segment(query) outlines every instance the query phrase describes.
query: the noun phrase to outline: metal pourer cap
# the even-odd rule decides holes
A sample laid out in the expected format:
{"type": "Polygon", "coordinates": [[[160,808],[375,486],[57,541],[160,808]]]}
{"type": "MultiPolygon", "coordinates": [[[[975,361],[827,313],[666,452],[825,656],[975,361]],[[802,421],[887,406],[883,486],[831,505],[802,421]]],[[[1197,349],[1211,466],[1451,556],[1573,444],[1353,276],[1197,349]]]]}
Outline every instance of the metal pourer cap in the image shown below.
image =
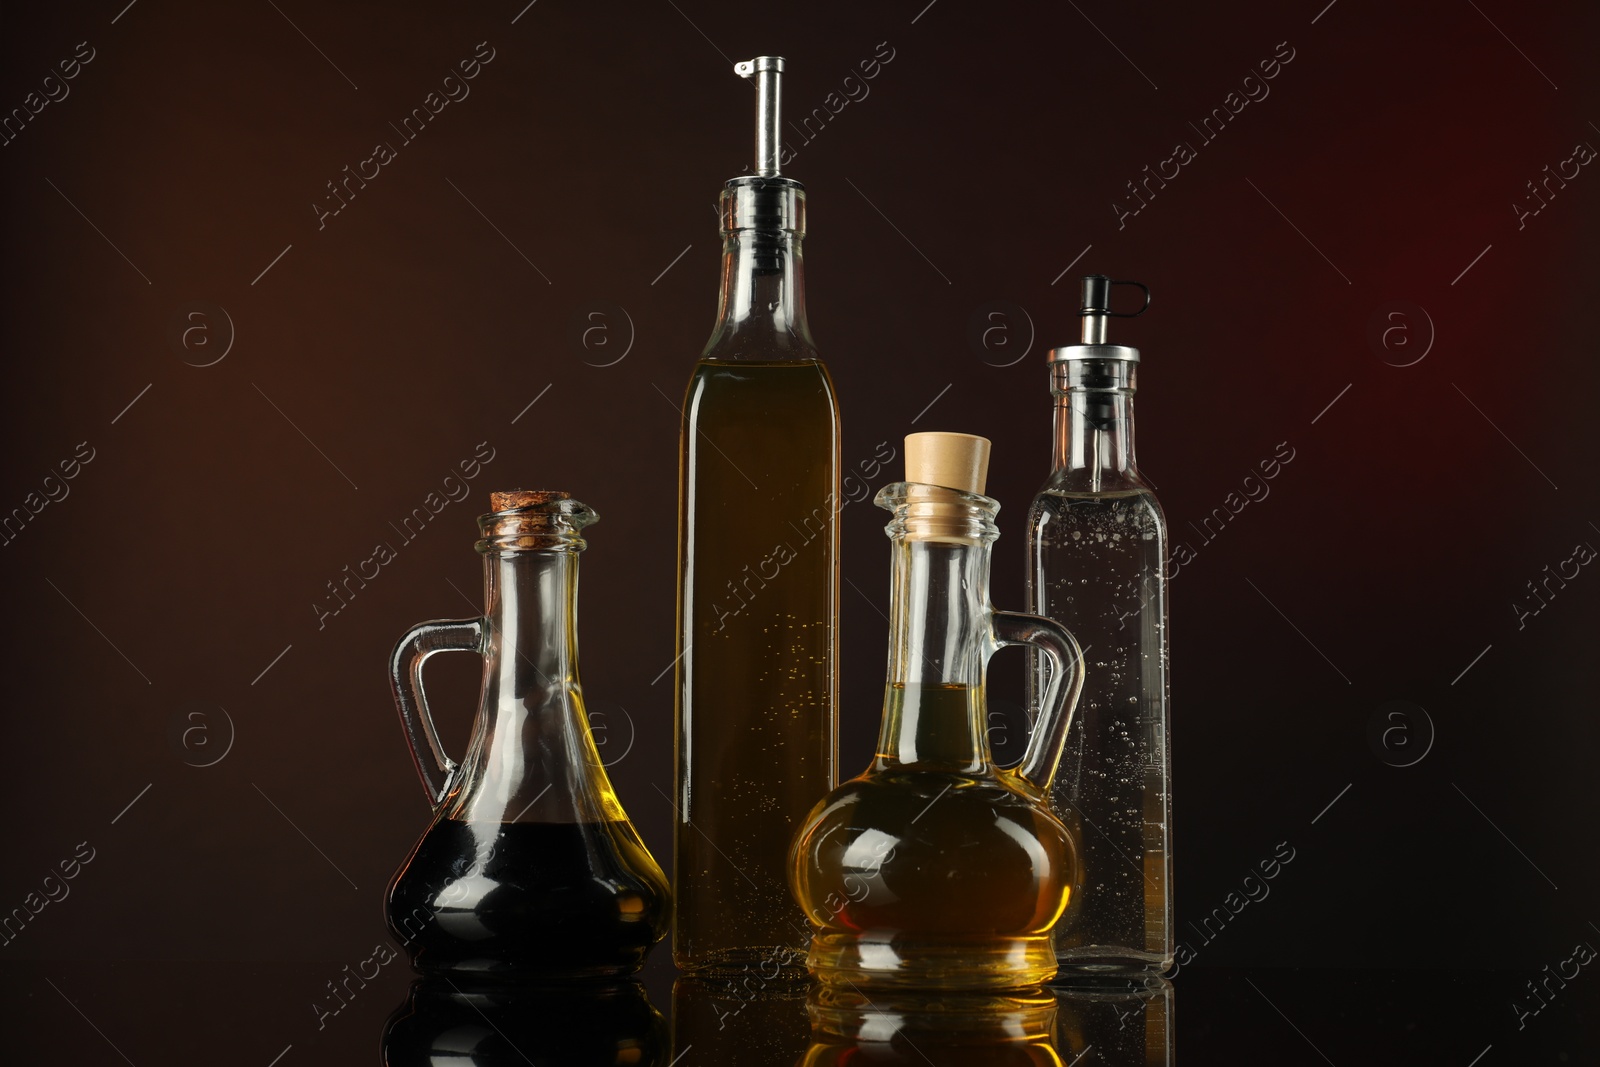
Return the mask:
{"type": "Polygon", "coordinates": [[[754,81],[757,89],[756,152],[753,172],[727,181],[719,205],[720,230],[726,235],[740,231],[757,231],[757,265],[760,272],[771,273],[783,268],[782,233],[805,234],[805,196],[803,184],[779,174],[780,154],[781,80],[785,65],[783,57],[761,56],[735,64],[735,74],[754,81]]]}
{"type": "Polygon", "coordinates": [[[781,79],[785,63],[781,56],[759,56],[754,59],[735,64],[734,71],[741,77],[755,80],[758,98],[756,125],[756,152],[754,173],[760,177],[775,177],[779,175],[779,131],[781,115],[781,79]]]}
{"type": "Polygon", "coordinates": [[[1139,282],[1114,280],[1104,275],[1088,275],[1081,278],[1081,339],[1079,344],[1050,349],[1048,360],[1052,363],[1075,359],[1109,359],[1139,362],[1139,349],[1106,343],[1106,319],[1113,317],[1133,318],[1143,314],[1150,305],[1151,295],[1148,287],[1139,282]],[[1144,294],[1143,304],[1137,311],[1117,313],[1110,310],[1111,287],[1119,285],[1138,287],[1144,294]]]}

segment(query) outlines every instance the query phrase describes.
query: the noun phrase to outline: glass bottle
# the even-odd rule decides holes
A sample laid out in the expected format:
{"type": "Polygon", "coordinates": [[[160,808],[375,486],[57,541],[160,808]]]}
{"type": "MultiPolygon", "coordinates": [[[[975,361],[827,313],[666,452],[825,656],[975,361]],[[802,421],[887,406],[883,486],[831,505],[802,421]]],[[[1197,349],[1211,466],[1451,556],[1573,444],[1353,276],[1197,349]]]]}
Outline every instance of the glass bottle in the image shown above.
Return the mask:
{"type": "Polygon", "coordinates": [[[887,530],[892,542],[891,630],[888,675],[877,754],[865,772],[832,791],[816,805],[794,845],[790,879],[796,896],[815,929],[807,964],[821,982],[867,991],[900,989],[974,990],[1022,988],[1049,979],[1057,969],[1048,934],[1067,904],[1076,866],[1075,844],[1046,799],[1081,682],[1081,660],[1073,637],[1051,620],[993,609],[989,600],[989,571],[998,502],[983,496],[989,441],[966,434],[920,433],[906,438],[906,482],[884,487],[875,501],[895,515],[887,530]],[[1055,664],[1041,715],[1021,762],[1011,769],[994,765],[987,737],[984,686],[988,659],[1000,646],[1031,644],[1055,664]]]}
{"type": "Polygon", "coordinates": [[[718,322],[687,386],[681,435],[677,697],[674,962],[681,968],[729,977],[748,972],[802,974],[808,929],[785,889],[787,847],[808,809],[835,782],[838,551],[839,423],[832,382],[815,349],[806,319],[801,251],[806,196],[800,183],[777,175],[776,132],[781,58],[761,57],[735,69],[759,80],[758,173],[729,180],[722,194],[720,215],[724,247],[718,322]]]}
{"type": "MultiPolygon", "coordinates": [[[[1118,316],[1108,311],[1110,290],[1112,279],[1098,275],[1083,278],[1082,343],[1050,351],[1055,435],[1054,468],[1028,513],[1028,609],[1064,623],[1084,643],[1089,670],[1052,797],[1059,815],[1076,833],[1082,849],[1082,889],[1055,937],[1061,968],[1098,970],[1167,969],[1173,960],[1169,752],[1167,698],[1167,532],[1162,510],[1135,462],[1133,408],[1139,350],[1105,342],[1106,318],[1118,316]]],[[[1040,693],[1050,665],[1037,660],[1029,678],[1034,693],[1040,693]]]]}
{"type": "Polygon", "coordinates": [[[576,605],[578,553],[586,546],[580,531],[598,518],[592,509],[560,492],[493,493],[493,513],[480,517],[477,550],[484,558],[486,612],[481,619],[422,623],[403,636],[391,658],[391,682],[412,755],[436,816],[389,885],[385,910],[389,929],[422,974],[499,978],[614,976],[636,971],[650,948],[664,936],[670,907],[666,880],[623,811],[599,759],[586,717],[577,666],[576,605]],[[458,766],[445,755],[427,706],[421,670],[431,654],[454,650],[479,651],[485,660],[480,705],[465,758],[458,766]]]}

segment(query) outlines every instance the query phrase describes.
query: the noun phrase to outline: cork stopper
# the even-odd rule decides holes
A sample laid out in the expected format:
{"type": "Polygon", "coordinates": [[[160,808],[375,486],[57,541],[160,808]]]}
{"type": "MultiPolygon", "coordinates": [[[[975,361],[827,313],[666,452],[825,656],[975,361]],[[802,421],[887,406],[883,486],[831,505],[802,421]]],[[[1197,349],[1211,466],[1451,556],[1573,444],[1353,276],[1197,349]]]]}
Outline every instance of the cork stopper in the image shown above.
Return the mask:
{"type": "Polygon", "coordinates": [[[980,495],[984,494],[991,443],[985,437],[955,432],[922,432],[908,435],[905,439],[905,479],[909,482],[940,486],[980,495]]]}
{"type": "Polygon", "coordinates": [[[581,550],[586,546],[580,532],[599,517],[593,510],[564,491],[514,491],[491,492],[492,512],[478,518],[480,538],[477,544],[478,552],[499,555],[528,550],[581,550]]]}
{"type": "Polygon", "coordinates": [[[549,503],[553,501],[570,499],[570,494],[563,491],[515,491],[491,492],[491,510],[497,512],[549,503]]]}
{"type": "Polygon", "coordinates": [[[980,436],[951,432],[921,432],[905,437],[905,494],[895,502],[904,537],[909,540],[941,542],[947,544],[976,545],[997,536],[992,520],[996,505],[991,501],[975,502],[969,494],[982,498],[985,488],[991,441],[980,436]]]}

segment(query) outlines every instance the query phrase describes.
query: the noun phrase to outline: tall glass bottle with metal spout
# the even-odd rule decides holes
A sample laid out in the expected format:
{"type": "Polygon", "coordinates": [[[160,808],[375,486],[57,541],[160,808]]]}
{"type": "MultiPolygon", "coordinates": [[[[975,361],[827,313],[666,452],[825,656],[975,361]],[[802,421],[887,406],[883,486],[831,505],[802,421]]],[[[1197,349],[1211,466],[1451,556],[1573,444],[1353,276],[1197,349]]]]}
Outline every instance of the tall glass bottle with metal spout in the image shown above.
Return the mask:
{"type": "Polygon", "coordinates": [[[802,185],[778,174],[780,57],[762,57],[736,65],[736,72],[758,83],[756,173],[727,181],[720,204],[723,257],[718,321],[687,386],[681,435],[677,695],[674,959],[682,969],[736,974],[757,968],[764,977],[803,972],[808,926],[788,895],[785,878],[788,843],[813,803],[833,785],[836,757],[839,417],[831,380],[815,349],[806,319],[801,251],[806,201],[802,185]]]}
{"type": "MultiPolygon", "coordinates": [[[[1125,316],[1109,311],[1111,286],[1124,285],[1148,288],[1095,275],[1082,279],[1082,342],[1050,352],[1051,388],[1055,400],[1053,472],[1034,501],[1029,516],[1028,610],[1066,624],[1083,644],[1088,667],[1081,700],[1052,795],[1058,813],[1076,833],[1082,849],[1081,886],[1056,932],[1055,949],[1062,970],[1161,970],[1172,963],[1170,783],[1168,728],[1167,533],[1162,511],[1135,461],[1133,406],[1139,350],[1106,342],[1106,319],[1125,316]]],[[[1029,680],[1040,694],[1050,666],[1038,658],[1029,680]]]]}

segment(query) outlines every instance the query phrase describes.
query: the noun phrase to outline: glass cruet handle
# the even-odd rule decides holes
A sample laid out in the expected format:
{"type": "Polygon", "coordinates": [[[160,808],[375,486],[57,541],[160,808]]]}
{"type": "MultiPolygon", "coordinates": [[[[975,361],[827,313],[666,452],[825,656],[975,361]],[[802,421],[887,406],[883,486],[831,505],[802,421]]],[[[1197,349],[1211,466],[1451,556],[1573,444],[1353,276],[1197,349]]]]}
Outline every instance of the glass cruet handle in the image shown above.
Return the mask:
{"type": "Polygon", "coordinates": [[[992,626],[996,645],[1027,645],[1043,652],[1051,664],[1049,681],[1023,757],[1012,770],[1044,794],[1048,794],[1062,755],[1065,739],[1082,690],[1085,668],[1082,651],[1077,641],[1063,626],[1045,617],[1016,612],[996,611],[992,613],[992,626]]]}
{"type": "Polygon", "coordinates": [[[428,707],[422,680],[422,670],[427,659],[439,651],[481,651],[485,624],[483,619],[424,622],[410,629],[395,646],[390,659],[390,681],[410,751],[432,806],[437,807],[449,791],[457,765],[444,751],[428,707]]]}

